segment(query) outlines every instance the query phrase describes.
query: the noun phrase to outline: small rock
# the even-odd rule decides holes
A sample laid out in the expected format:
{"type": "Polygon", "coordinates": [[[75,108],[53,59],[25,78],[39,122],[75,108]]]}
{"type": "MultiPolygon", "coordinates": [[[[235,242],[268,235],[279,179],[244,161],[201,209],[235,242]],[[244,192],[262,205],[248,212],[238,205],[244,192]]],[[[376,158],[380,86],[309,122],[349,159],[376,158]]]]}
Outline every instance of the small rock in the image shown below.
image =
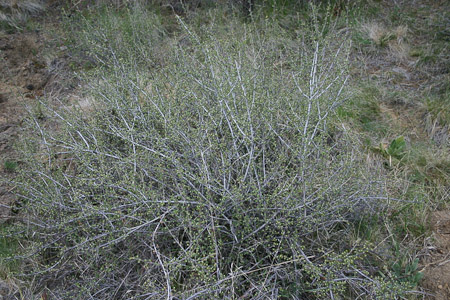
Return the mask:
{"type": "Polygon", "coordinates": [[[438,288],[441,289],[444,287],[442,285],[438,285],[438,288]]]}

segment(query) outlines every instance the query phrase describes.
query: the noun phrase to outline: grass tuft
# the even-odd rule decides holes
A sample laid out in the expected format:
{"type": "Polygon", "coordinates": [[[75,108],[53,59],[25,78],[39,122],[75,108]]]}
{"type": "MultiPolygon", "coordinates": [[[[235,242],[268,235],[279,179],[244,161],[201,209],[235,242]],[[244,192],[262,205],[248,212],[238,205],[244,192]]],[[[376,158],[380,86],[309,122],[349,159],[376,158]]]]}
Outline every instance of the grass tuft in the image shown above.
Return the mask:
{"type": "Polygon", "coordinates": [[[44,4],[39,0],[0,0],[0,24],[1,28],[12,30],[23,30],[27,20],[30,15],[34,15],[44,10],[44,4]]]}

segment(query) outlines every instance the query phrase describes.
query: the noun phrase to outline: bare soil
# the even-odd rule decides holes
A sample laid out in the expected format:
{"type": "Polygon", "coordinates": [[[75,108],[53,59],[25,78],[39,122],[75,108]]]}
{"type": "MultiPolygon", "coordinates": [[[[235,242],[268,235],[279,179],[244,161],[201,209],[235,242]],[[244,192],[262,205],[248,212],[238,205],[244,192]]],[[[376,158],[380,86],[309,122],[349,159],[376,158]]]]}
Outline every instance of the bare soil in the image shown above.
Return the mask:
{"type": "Polygon", "coordinates": [[[450,299],[450,210],[438,211],[432,213],[430,220],[433,231],[432,239],[427,248],[429,249],[429,254],[424,258],[422,262],[424,266],[422,270],[424,273],[424,279],[422,283],[422,287],[429,291],[432,295],[427,299],[446,300],[450,299]]]}
{"type": "Polygon", "coordinates": [[[46,65],[41,56],[45,41],[43,35],[38,32],[23,32],[21,33],[7,34],[3,33],[0,37],[0,68],[1,72],[0,89],[0,176],[6,182],[0,186],[0,222],[3,222],[9,218],[11,209],[14,199],[12,192],[13,187],[7,183],[14,178],[15,174],[13,168],[17,168],[20,163],[18,155],[14,148],[15,141],[17,140],[21,127],[22,121],[26,113],[26,105],[29,105],[39,97],[43,95],[47,84],[50,78],[46,65]],[[8,162],[13,165],[6,166],[8,162]]]}

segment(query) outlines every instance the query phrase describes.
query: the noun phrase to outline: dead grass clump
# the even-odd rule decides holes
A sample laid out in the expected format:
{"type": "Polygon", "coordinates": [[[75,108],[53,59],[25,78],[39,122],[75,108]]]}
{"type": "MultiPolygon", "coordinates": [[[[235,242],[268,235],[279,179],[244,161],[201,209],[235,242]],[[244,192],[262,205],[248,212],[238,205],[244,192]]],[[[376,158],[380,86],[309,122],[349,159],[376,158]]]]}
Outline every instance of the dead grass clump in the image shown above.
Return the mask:
{"type": "Polygon", "coordinates": [[[380,47],[387,47],[391,55],[399,60],[405,60],[408,56],[410,51],[410,47],[406,42],[406,38],[408,31],[408,27],[405,25],[400,25],[393,29],[388,29],[382,24],[375,22],[370,22],[362,25],[362,30],[374,44],[380,47]]]}
{"type": "Polygon", "coordinates": [[[0,0],[0,24],[19,30],[22,29],[23,25],[27,20],[30,15],[36,14],[44,10],[44,4],[39,0],[0,0]]]}
{"type": "Polygon", "coordinates": [[[409,46],[406,42],[406,38],[408,31],[408,27],[406,26],[400,25],[402,26],[397,26],[391,33],[392,37],[394,38],[390,40],[388,44],[390,52],[393,56],[402,61],[407,59],[409,55],[410,51],[410,47],[409,46]]]}
{"type": "Polygon", "coordinates": [[[362,29],[368,36],[376,45],[382,45],[383,41],[387,38],[388,32],[386,28],[382,25],[378,23],[372,22],[371,23],[367,23],[362,26],[362,29]]]}

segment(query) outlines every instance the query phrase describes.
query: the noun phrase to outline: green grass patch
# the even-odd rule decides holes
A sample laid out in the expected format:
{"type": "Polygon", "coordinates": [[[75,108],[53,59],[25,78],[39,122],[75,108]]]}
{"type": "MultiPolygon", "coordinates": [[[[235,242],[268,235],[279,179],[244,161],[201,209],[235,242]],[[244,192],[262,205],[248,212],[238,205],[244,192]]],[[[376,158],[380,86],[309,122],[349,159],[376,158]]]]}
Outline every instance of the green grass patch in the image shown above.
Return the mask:
{"type": "Polygon", "coordinates": [[[19,239],[11,234],[8,229],[12,226],[3,224],[0,230],[0,278],[5,279],[10,276],[17,270],[20,264],[12,258],[18,254],[19,244],[19,239]]]}
{"type": "Polygon", "coordinates": [[[16,161],[6,160],[4,163],[4,169],[8,172],[12,173],[16,171],[18,167],[18,163],[16,161]]]}
{"type": "Polygon", "coordinates": [[[442,94],[434,95],[428,98],[425,102],[428,112],[432,115],[432,120],[438,122],[442,126],[446,126],[450,125],[450,90],[445,92],[442,94]]]}
{"type": "Polygon", "coordinates": [[[372,134],[376,137],[385,136],[389,129],[389,125],[383,119],[387,116],[383,116],[379,104],[383,96],[382,96],[381,92],[377,87],[369,86],[365,86],[358,89],[345,104],[337,109],[337,115],[344,120],[349,121],[357,126],[361,130],[372,134]]]}

